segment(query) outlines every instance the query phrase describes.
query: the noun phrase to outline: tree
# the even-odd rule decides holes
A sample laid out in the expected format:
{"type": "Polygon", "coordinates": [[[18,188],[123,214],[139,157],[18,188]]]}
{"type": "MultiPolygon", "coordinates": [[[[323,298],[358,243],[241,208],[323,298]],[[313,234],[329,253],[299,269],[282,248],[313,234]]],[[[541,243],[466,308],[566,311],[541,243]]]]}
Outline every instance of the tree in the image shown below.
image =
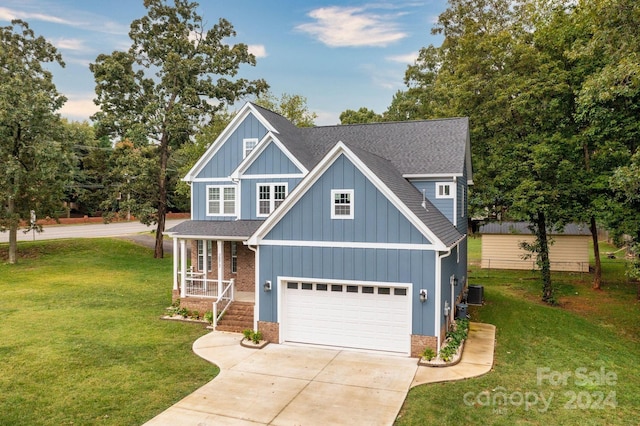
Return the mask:
{"type": "Polygon", "coordinates": [[[619,209],[625,210],[624,206],[612,201],[612,193],[608,184],[614,170],[627,164],[637,148],[640,135],[640,123],[637,118],[640,113],[640,36],[637,31],[640,21],[640,4],[632,0],[590,0],[579,2],[572,14],[568,27],[572,29],[570,44],[566,49],[566,55],[571,62],[577,82],[575,118],[580,126],[580,139],[584,154],[585,182],[589,182],[589,196],[585,198],[585,215],[591,225],[596,263],[593,285],[594,290],[601,288],[601,271],[598,247],[596,219],[603,221],[610,226],[615,226],[620,215],[614,212],[619,209]]]}
{"type": "Polygon", "coordinates": [[[43,63],[53,62],[65,66],[56,48],[40,36],[36,37],[26,22],[14,20],[10,26],[0,27],[0,147],[0,197],[3,201],[0,211],[0,227],[2,231],[9,230],[9,263],[14,264],[17,258],[17,231],[23,221],[29,223],[31,209],[39,216],[55,216],[62,208],[65,185],[69,182],[72,159],[71,151],[62,137],[59,114],[55,113],[67,100],[58,93],[52,79],[52,73],[43,67],[43,63]]]}
{"type": "Polygon", "coordinates": [[[364,107],[362,107],[357,111],[347,109],[340,114],[340,120],[342,125],[349,124],[355,124],[370,123],[379,122],[383,121],[383,117],[374,111],[364,107]]]}
{"type": "Polygon", "coordinates": [[[197,3],[181,0],[175,0],[173,5],[169,5],[163,0],[144,0],[147,15],[132,22],[129,34],[132,43],[128,52],[116,51],[109,55],[101,54],[90,67],[96,82],[96,103],[101,109],[94,117],[102,133],[121,139],[128,138],[135,141],[140,137],[154,141],[157,166],[157,180],[152,190],[158,194],[151,214],[144,214],[140,217],[157,224],[154,257],[163,257],[163,234],[168,204],[169,183],[168,166],[172,152],[190,140],[207,118],[246,95],[257,95],[267,90],[268,86],[264,80],[249,81],[240,77],[232,81],[242,64],[255,65],[256,61],[245,44],[228,45],[225,40],[236,35],[231,23],[222,19],[210,29],[205,29],[202,17],[197,14],[197,3]]]}
{"type": "Polygon", "coordinates": [[[73,205],[78,212],[88,215],[94,215],[100,211],[100,205],[106,198],[106,191],[110,184],[108,180],[110,159],[112,150],[111,144],[107,138],[96,139],[94,127],[87,122],[69,122],[63,118],[63,139],[70,144],[77,159],[77,163],[73,175],[73,181],[67,189],[65,199],[68,203],[73,205]]]}
{"type": "Polygon", "coordinates": [[[301,95],[291,95],[284,92],[279,100],[272,93],[268,92],[256,99],[255,103],[265,108],[275,112],[286,118],[298,127],[312,127],[316,124],[314,122],[317,117],[316,112],[310,112],[307,105],[307,98],[301,95]]]}
{"type": "Polygon", "coordinates": [[[407,69],[406,80],[410,93],[403,102],[409,113],[421,112],[437,117],[468,116],[472,125],[471,134],[475,173],[474,178],[475,185],[471,200],[501,218],[506,214],[511,218],[528,221],[536,238],[535,243],[526,247],[534,254],[541,271],[543,300],[548,303],[556,303],[550,272],[548,232],[553,228],[560,228],[576,214],[577,201],[583,190],[575,185],[576,166],[579,162],[574,142],[575,125],[572,119],[572,93],[569,74],[563,57],[543,43],[539,29],[545,25],[553,8],[551,2],[528,0],[451,0],[448,9],[441,15],[433,32],[445,36],[441,47],[429,46],[420,50],[418,61],[407,69]]]}

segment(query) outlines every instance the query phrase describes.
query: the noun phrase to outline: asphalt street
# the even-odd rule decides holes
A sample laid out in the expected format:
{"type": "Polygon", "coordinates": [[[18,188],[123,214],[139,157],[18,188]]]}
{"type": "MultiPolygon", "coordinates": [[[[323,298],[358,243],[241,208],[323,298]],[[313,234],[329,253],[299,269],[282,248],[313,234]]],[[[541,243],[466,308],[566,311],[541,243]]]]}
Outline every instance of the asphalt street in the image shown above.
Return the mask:
{"type": "MultiPolygon", "coordinates": [[[[18,231],[17,236],[18,241],[35,241],[57,239],[91,238],[108,237],[120,237],[135,234],[146,233],[150,234],[155,231],[155,225],[147,226],[138,222],[119,222],[107,224],[89,224],[67,225],[55,225],[45,226],[42,233],[32,232],[25,233],[21,230],[18,231]]],[[[168,220],[167,219],[165,229],[168,229],[184,221],[184,219],[168,220]]],[[[9,239],[9,232],[0,232],[0,243],[7,243],[9,239]]]]}

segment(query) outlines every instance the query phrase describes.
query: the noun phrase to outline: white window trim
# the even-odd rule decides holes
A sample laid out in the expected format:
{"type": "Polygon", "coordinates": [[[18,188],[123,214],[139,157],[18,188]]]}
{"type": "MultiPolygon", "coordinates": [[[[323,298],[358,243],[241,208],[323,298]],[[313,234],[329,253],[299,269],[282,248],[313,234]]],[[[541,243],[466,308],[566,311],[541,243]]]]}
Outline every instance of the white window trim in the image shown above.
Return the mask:
{"type": "Polygon", "coordinates": [[[197,240],[197,249],[198,253],[197,258],[197,269],[201,272],[204,268],[204,260],[206,255],[206,266],[207,272],[212,272],[212,266],[213,260],[212,256],[213,250],[212,240],[197,240]]]}
{"type": "Polygon", "coordinates": [[[237,242],[235,241],[231,241],[230,244],[230,272],[237,275],[238,257],[237,246],[237,242]],[[235,249],[235,254],[234,251],[234,247],[235,249]],[[234,266],[234,262],[235,264],[235,269],[234,266]]]}
{"type": "Polygon", "coordinates": [[[238,206],[238,190],[237,186],[233,185],[206,185],[206,216],[223,217],[237,216],[238,206]],[[209,188],[219,188],[220,192],[219,209],[220,213],[211,213],[210,209],[209,188]],[[230,188],[234,190],[234,210],[233,214],[224,212],[224,190],[230,188]]]}
{"type": "Polygon", "coordinates": [[[354,204],[355,206],[354,197],[354,189],[332,189],[331,192],[331,198],[330,202],[331,210],[331,219],[346,220],[354,218],[354,204]],[[336,205],[335,204],[335,194],[349,194],[350,198],[350,215],[336,215],[335,210],[336,205]]]}
{"type": "Polygon", "coordinates": [[[247,157],[250,153],[252,151],[256,148],[259,142],[258,138],[246,138],[244,139],[243,140],[243,159],[247,157]],[[252,149],[247,152],[247,145],[250,141],[251,142],[255,143],[252,149]]]}
{"type": "Polygon", "coordinates": [[[455,196],[455,192],[454,194],[455,187],[453,182],[436,182],[435,193],[436,200],[437,199],[453,199],[455,196]],[[440,188],[448,185],[449,189],[449,194],[447,195],[440,195],[440,188]]]}
{"type": "Polygon", "coordinates": [[[274,187],[277,186],[285,186],[285,200],[288,195],[288,182],[277,182],[273,183],[256,183],[256,217],[268,217],[275,209],[275,200],[272,196],[275,194],[274,187]],[[270,205],[270,210],[268,214],[264,214],[260,213],[260,186],[270,186],[270,194],[271,198],[269,199],[270,205]]]}

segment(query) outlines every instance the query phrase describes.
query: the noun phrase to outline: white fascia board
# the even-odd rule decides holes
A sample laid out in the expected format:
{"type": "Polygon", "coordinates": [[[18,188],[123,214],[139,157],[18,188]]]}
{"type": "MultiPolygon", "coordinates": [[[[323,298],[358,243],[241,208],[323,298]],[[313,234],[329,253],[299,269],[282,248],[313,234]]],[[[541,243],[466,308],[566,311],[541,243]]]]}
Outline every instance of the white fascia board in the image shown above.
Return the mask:
{"type": "Polygon", "coordinates": [[[301,164],[295,156],[293,156],[277,137],[275,133],[268,132],[258,144],[256,149],[252,150],[250,154],[241,162],[231,175],[231,179],[242,179],[244,173],[257,159],[264,150],[272,143],[276,145],[287,157],[301,171],[303,176],[307,174],[308,170],[301,164]]]}
{"type": "Polygon", "coordinates": [[[425,251],[429,250],[436,251],[436,246],[429,244],[395,243],[354,242],[348,241],[320,241],[316,240],[312,241],[292,240],[270,240],[263,239],[259,243],[264,246],[308,247],[325,248],[347,248],[370,249],[399,250],[414,250],[425,251]]]}
{"type": "Polygon", "coordinates": [[[335,161],[340,155],[344,154],[374,185],[425,237],[431,241],[432,245],[435,250],[446,250],[446,245],[436,237],[433,233],[371,170],[340,140],[325,156],[318,164],[294,189],[284,201],[280,207],[270,216],[266,220],[250,238],[247,242],[251,245],[257,245],[272,228],[325,172],[335,161]]]}
{"type": "Polygon", "coordinates": [[[215,154],[224,144],[228,138],[239,126],[249,114],[253,114],[263,126],[265,126],[269,132],[277,133],[276,129],[264,118],[250,102],[247,102],[238,112],[226,128],[221,133],[205,152],[182,180],[187,182],[192,181],[215,154]]]}
{"type": "Polygon", "coordinates": [[[461,173],[435,173],[433,174],[403,174],[402,177],[409,180],[430,179],[440,179],[461,177],[464,175],[461,173]]]}

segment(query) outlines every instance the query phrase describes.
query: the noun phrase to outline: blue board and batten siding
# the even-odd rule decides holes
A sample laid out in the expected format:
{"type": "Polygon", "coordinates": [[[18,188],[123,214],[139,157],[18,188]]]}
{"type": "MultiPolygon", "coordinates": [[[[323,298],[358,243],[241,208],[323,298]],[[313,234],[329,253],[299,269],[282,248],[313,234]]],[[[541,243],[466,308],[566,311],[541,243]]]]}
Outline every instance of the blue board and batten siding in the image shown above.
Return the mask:
{"type": "Polygon", "coordinates": [[[216,178],[228,178],[237,167],[243,159],[244,151],[243,140],[247,138],[253,138],[262,139],[268,130],[250,113],[233,133],[232,132],[221,147],[216,151],[214,155],[200,171],[195,179],[216,178]]]}
{"type": "Polygon", "coordinates": [[[263,239],[268,240],[331,241],[343,242],[431,244],[374,185],[342,154],[328,169],[274,227],[263,239]],[[331,200],[331,189],[354,189],[354,219],[331,219],[332,198],[331,200]]]}
{"type": "Polygon", "coordinates": [[[345,156],[341,155],[313,184],[267,234],[259,248],[259,282],[271,281],[274,285],[273,291],[260,294],[259,321],[278,322],[277,304],[278,290],[276,285],[279,277],[293,277],[319,281],[326,280],[338,280],[383,283],[412,283],[412,334],[434,335],[435,298],[421,304],[417,295],[421,288],[427,289],[431,295],[435,295],[435,252],[431,250],[406,248],[384,248],[384,244],[409,244],[430,245],[429,241],[403,215],[345,156]],[[331,189],[354,189],[354,219],[331,219],[331,189]],[[336,242],[371,243],[373,247],[314,247],[312,242],[336,242]],[[278,245],[269,245],[269,241],[278,241],[278,245]],[[304,242],[305,246],[296,245],[295,241],[304,242]]]}
{"type": "Polygon", "coordinates": [[[243,174],[245,175],[284,174],[300,174],[302,173],[289,157],[283,153],[275,143],[269,141],[264,149],[243,174]]]}
{"type": "Polygon", "coordinates": [[[436,193],[438,183],[448,183],[452,186],[456,184],[452,180],[434,179],[430,180],[413,180],[409,181],[426,197],[452,224],[454,221],[454,201],[453,197],[449,198],[437,198],[436,193]]]}
{"type": "Polygon", "coordinates": [[[286,246],[275,246],[261,245],[258,250],[260,270],[260,282],[271,281],[274,289],[269,292],[261,292],[259,300],[259,321],[278,322],[277,302],[278,292],[282,290],[277,287],[278,277],[293,277],[305,279],[311,282],[320,282],[324,279],[367,282],[411,283],[413,292],[410,296],[412,305],[412,334],[435,335],[434,319],[435,311],[435,287],[434,283],[435,259],[435,252],[430,251],[383,249],[286,246]],[[428,289],[429,299],[424,303],[419,302],[418,293],[421,288],[428,289]]]}

